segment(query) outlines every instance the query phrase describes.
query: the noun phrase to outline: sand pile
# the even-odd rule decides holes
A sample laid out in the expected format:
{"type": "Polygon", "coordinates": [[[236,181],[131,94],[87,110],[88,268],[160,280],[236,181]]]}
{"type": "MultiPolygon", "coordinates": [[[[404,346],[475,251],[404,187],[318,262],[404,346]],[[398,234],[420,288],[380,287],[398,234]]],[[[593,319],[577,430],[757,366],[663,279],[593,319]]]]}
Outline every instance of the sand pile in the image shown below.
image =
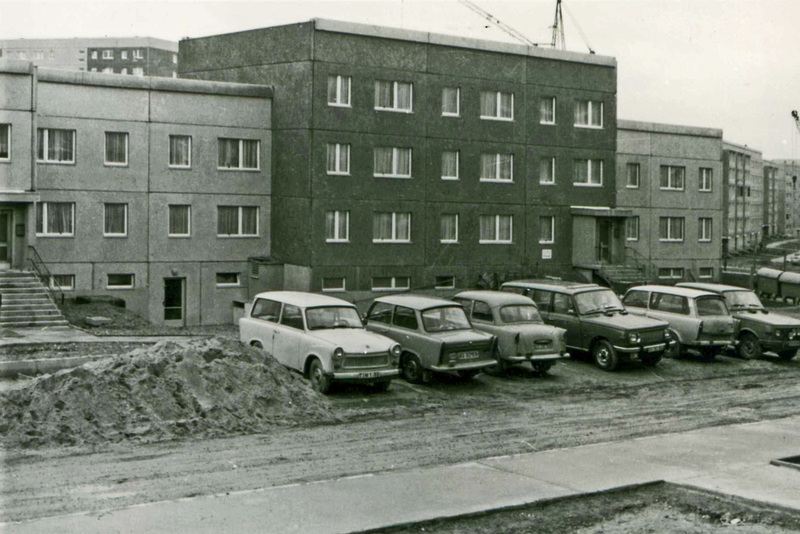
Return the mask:
{"type": "Polygon", "coordinates": [[[207,437],[250,432],[262,432],[276,425],[325,422],[334,420],[328,401],[316,392],[299,375],[290,372],[263,352],[241,346],[237,341],[216,340],[163,342],[116,357],[38,378],[25,388],[0,394],[0,440],[4,447],[24,447],[60,444],[100,443],[127,440],[153,441],[183,437],[207,437]]]}

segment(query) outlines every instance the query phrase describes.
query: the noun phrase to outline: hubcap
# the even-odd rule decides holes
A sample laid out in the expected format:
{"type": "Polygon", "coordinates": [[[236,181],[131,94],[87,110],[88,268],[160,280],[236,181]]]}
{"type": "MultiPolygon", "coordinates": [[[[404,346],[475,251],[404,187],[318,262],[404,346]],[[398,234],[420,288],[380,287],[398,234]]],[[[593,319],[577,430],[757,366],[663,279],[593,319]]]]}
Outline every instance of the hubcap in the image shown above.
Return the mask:
{"type": "Polygon", "coordinates": [[[603,347],[596,352],[596,359],[599,364],[603,366],[607,365],[609,360],[609,353],[607,349],[603,347]]]}

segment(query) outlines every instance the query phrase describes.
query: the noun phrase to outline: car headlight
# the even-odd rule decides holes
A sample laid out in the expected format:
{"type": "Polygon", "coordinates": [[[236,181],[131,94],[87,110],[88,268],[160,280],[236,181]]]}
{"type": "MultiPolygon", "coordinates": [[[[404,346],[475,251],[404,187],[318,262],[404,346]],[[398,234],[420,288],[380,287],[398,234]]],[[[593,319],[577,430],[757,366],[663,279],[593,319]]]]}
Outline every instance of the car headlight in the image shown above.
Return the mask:
{"type": "Polygon", "coordinates": [[[393,365],[399,364],[400,357],[401,353],[401,348],[399,344],[394,344],[389,350],[389,354],[393,365]]]}
{"type": "Polygon", "coordinates": [[[775,337],[780,338],[782,337],[783,331],[779,329],[776,329],[774,332],[775,337]]]}
{"type": "Polygon", "coordinates": [[[795,329],[792,329],[790,333],[790,337],[793,339],[800,337],[800,329],[795,329]]]}
{"type": "Polygon", "coordinates": [[[339,369],[342,365],[345,356],[345,352],[343,348],[338,347],[333,350],[333,363],[335,369],[339,369]]]}
{"type": "Polygon", "coordinates": [[[636,344],[639,343],[640,339],[639,334],[636,332],[631,332],[627,334],[627,339],[628,343],[632,344],[636,344]]]}
{"type": "Polygon", "coordinates": [[[669,330],[665,330],[664,335],[664,339],[668,341],[672,339],[672,335],[670,331],[669,330]]]}

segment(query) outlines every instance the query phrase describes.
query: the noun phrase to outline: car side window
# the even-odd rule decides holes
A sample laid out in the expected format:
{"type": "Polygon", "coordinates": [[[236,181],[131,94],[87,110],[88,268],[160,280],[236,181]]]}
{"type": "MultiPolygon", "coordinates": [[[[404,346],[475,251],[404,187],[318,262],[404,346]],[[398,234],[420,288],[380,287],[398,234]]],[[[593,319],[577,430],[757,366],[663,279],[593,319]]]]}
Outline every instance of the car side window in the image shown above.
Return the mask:
{"type": "Polygon", "coordinates": [[[623,298],[623,303],[626,307],[647,308],[647,292],[643,291],[631,291],[623,298]]]}
{"type": "Polygon", "coordinates": [[[264,299],[257,299],[253,306],[251,313],[251,317],[260,319],[271,322],[277,322],[280,314],[281,305],[280,302],[264,299]]]}
{"type": "Polygon", "coordinates": [[[372,321],[387,324],[391,324],[392,320],[392,316],[393,306],[382,302],[375,302],[367,315],[367,321],[372,321]]]}
{"type": "Polygon", "coordinates": [[[303,330],[303,323],[302,312],[300,308],[296,306],[285,304],[283,308],[283,312],[280,320],[280,324],[296,329],[303,330]]]}
{"type": "Polygon", "coordinates": [[[403,328],[414,330],[418,330],[418,324],[415,311],[412,309],[400,306],[396,306],[393,322],[394,325],[403,328]]]}
{"type": "Polygon", "coordinates": [[[472,301],[464,298],[459,298],[457,297],[452,299],[463,307],[466,314],[469,315],[471,310],[472,305],[472,301]]]}
{"type": "Polygon", "coordinates": [[[492,322],[493,320],[491,310],[488,304],[484,302],[480,301],[474,301],[474,304],[472,312],[471,318],[475,320],[487,322],[492,322]]]}
{"type": "Polygon", "coordinates": [[[552,292],[537,289],[532,291],[532,295],[527,295],[536,303],[538,307],[540,312],[548,312],[552,311],[552,307],[551,303],[552,299],[552,292]]]}
{"type": "Polygon", "coordinates": [[[571,297],[568,295],[560,293],[554,293],[553,296],[552,312],[555,313],[566,314],[573,309],[571,297]]]}
{"type": "Polygon", "coordinates": [[[657,293],[653,293],[651,297],[651,309],[671,313],[688,315],[689,311],[687,299],[682,296],[657,293]]]}
{"type": "Polygon", "coordinates": [[[523,288],[510,286],[506,286],[501,288],[501,291],[506,292],[524,295],[527,289],[523,288]]]}

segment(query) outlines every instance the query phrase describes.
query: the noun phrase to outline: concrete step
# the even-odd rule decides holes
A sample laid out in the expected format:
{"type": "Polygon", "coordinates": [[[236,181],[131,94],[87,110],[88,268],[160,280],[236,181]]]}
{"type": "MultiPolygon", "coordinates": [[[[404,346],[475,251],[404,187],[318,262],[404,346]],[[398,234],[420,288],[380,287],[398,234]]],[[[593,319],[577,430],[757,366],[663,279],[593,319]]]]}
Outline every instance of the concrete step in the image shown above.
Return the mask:
{"type": "Polygon", "coordinates": [[[48,326],[65,326],[69,324],[65,319],[55,320],[44,320],[26,321],[8,320],[0,319],[0,326],[5,327],[25,327],[48,326]]]}

